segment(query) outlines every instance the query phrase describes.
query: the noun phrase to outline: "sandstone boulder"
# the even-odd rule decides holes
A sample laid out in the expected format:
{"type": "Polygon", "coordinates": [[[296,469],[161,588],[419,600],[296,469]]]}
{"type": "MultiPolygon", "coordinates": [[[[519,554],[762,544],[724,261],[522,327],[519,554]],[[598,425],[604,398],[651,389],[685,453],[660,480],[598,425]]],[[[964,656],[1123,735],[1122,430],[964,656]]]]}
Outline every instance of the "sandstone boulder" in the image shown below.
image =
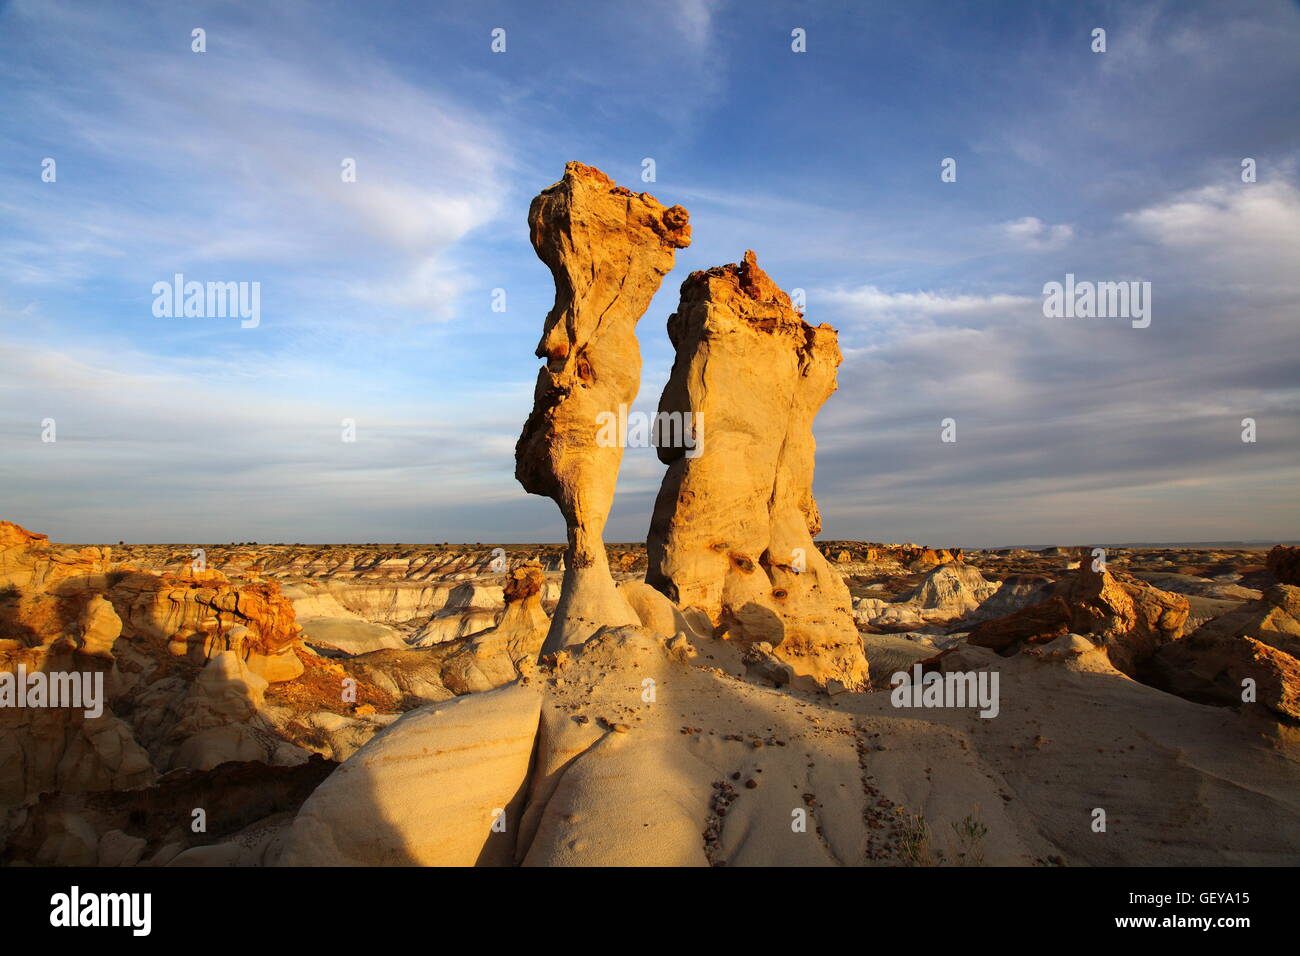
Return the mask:
{"type": "Polygon", "coordinates": [[[515,680],[526,663],[537,659],[550,626],[550,621],[541,605],[541,593],[545,578],[539,565],[531,564],[515,568],[508,574],[504,588],[506,609],[498,626],[471,639],[466,646],[447,659],[442,672],[442,681],[449,689],[458,694],[489,690],[515,680]]]}
{"type": "Polygon", "coordinates": [[[352,618],[320,618],[302,622],[304,643],[328,655],[352,656],[385,649],[403,649],[407,646],[397,631],[385,625],[352,618]]]}
{"type": "Polygon", "coordinates": [[[506,864],[513,862],[520,812],[537,732],[542,699],[537,690],[522,683],[427,706],[404,715],[339,767],[306,801],[288,833],[279,864],[293,866],[386,866],[409,865],[454,866],[506,864]]]}
{"type": "Polygon", "coordinates": [[[457,607],[437,612],[413,634],[409,642],[412,647],[431,647],[484,633],[496,626],[501,615],[500,610],[488,608],[457,607]]]}
{"type": "Polygon", "coordinates": [[[1159,590],[1122,573],[1092,569],[1091,562],[1083,560],[1076,573],[1058,582],[1047,599],[1004,617],[979,623],[968,635],[968,643],[1010,653],[1025,644],[1041,644],[1071,633],[1087,637],[1104,649],[1115,668],[1130,676],[1160,647],[1181,637],[1190,610],[1186,597],[1159,590]]]}
{"type": "Polygon", "coordinates": [[[152,641],[165,641],[171,653],[202,663],[230,650],[254,669],[282,680],[295,678],[302,671],[286,653],[299,644],[301,634],[292,603],[282,595],[275,580],[233,585],[223,572],[213,569],[198,571],[187,568],[179,574],[124,571],[113,584],[109,596],[126,626],[136,635],[152,641]]]}

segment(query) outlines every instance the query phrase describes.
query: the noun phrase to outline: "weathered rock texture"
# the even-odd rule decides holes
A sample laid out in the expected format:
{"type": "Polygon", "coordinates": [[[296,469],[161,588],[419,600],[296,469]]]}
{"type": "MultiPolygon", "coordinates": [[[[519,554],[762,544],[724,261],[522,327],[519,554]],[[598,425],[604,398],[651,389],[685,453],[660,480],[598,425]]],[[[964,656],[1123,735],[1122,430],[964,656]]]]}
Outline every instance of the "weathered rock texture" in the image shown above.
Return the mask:
{"type": "Polygon", "coordinates": [[[528,216],[535,252],[552,270],[557,294],[536,353],[547,360],[539,374],[533,407],[516,447],[516,476],[527,492],[554,498],[565,517],[568,533],[565,580],[546,645],[548,651],[583,640],[601,626],[639,623],[636,615],[614,587],[602,536],[612,501],[623,451],[621,442],[598,445],[599,417],[604,412],[618,417],[621,405],[630,405],[638,392],[641,364],[634,328],[674,261],[675,251],[690,244],[689,214],[681,206],[665,207],[652,196],[620,187],[597,169],[571,161],[562,180],[535,197],[528,216]]]}
{"type": "Polygon", "coordinates": [[[1277,545],[1267,555],[1267,568],[1279,584],[1300,585],[1300,547],[1277,545]]]}
{"type": "Polygon", "coordinates": [[[969,644],[1009,653],[1026,644],[1043,644],[1067,634],[1085,635],[1102,647],[1114,668],[1130,676],[1160,648],[1181,637],[1190,611],[1187,598],[1146,585],[1128,575],[1107,570],[1095,571],[1085,558],[1076,574],[1057,583],[1049,598],[1005,617],[984,622],[974,627],[967,640],[969,644]]]}
{"type": "Polygon", "coordinates": [[[412,711],[368,743],[313,792],[301,809],[287,837],[280,864],[298,866],[329,865],[429,865],[452,866],[508,864],[513,862],[515,839],[538,728],[542,697],[537,689],[522,683],[412,711]]]}
{"type": "Polygon", "coordinates": [[[910,628],[937,622],[952,622],[976,610],[999,590],[999,585],[984,578],[978,568],[958,561],[934,566],[916,588],[894,601],[870,598],[859,599],[854,606],[854,615],[858,622],[870,626],[885,628],[910,628]]]}
{"type": "Polygon", "coordinates": [[[852,616],[848,588],[812,543],[821,519],[812,492],[815,445],[811,422],[836,385],[836,370],[842,359],[834,328],[807,324],[781,289],[759,268],[751,250],[741,262],[694,273],[682,285],[680,306],[667,325],[677,356],[659,405],[660,415],[675,413],[702,427],[693,450],[660,441],[659,456],[669,467],[657,499],[647,542],[649,582],[680,606],[702,608],[721,632],[744,643],[764,642],[799,675],[824,686],[835,680],[850,690],[865,688],[869,670],[852,616]]]}
{"type": "Polygon", "coordinates": [[[545,578],[539,565],[531,564],[512,569],[507,575],[504,587],[505,611],[498,626],[475,637],[446,660],[442,672],[442,683],[457,694],[489,690],[515,680],[520,674],[520,670],[536,660],[549,629],[549,620],[540,604],[540,594],[545,578]]]}
{"type": "MultiPolygon", "coordinates": [[[[97,706],[19,706],[10,698],[0,708],[0,843],[41,795],[123,791],[149,786],[161,775],[180,770],[207,771],[233,760],[288,766],[307,760],[311,749],[342,760],[397,716],[395,710],[451,695],[437,680],[437,661],[430,658],[422,669],[432,675],[418,687],[406,662],[368,660],[348,671],[302,648],[292,602],[251,568],[239,584],[215,569],[193,572],[187,564],[158,574],[119,562],[109,547],[61,547],[12,523],[0,521],[0,673],[11,688],[21,675],[69,675],[103,681],[97,706]],[[356,678],[356,696],[344,698],[344,679],[356,678]],[[392,700],[376,686],[392,683],[392,700]]],[[[101,859],[132,859],[140,836],[112,836],[66,814],[69,830],[52,823],[36,858],[84,863],[102,836],[112,851],[101,859]]],[[[421,656],[421,651],[390,651],[386,654],[421,656]]]]}
{"type": "Polygon", "coordinates": [[[844,694],[832,702],[774,688],[766,670],[756,675],[735,643],[703,636],[693,657],[691,640],[658,638],[645,627],[612,628],[544,660],[531,681],[422,708],[396,722],[334,773],[306,802],[291,829],[280,862],[299,865],[488,864],[615,866],[929,865],[942,859],[960,865],[1291,865],[1300,851],[1300,772],[1293,735],[1264,734],[1231,711],[1193,703],[1126,678],[1092,642],[1074,634],[1008,659],[971,647],[960,671],[996,668],[1001,678],[1002,715],[985,721],[963,708],[897,709],[888,693],[844,694]],[[1077,820],[1096,805],[1111,808],[1127,822],[1102,840],[1077,820]],[[959,839],[964,819],[988,828],[976,847],[959,839]],[[927,821],[928,847],[917,845],[917,816],[927,821]],[[807,811],[807,831],[790,826],[796,808],[807,811]]]}
{"type": "Polygon", "coordinates": [[[292,679],[302,674],[302,665],[292,650],[301,636],[291,602],[280,594],[278,582],[268,581],[233,587],[227,577],[219,570],[194,571],[188,568],[180,574],[154,574],[123,569],[116,575],[112,591],[114,600],[128,625],[141,635],[168,642],[169,652],[203,663],[226,651],[233,651],[255,673],[272,683],[292,679]]]}
{"type": "Polygon", "coordinates": [[[1292,721],[1300,721],[1300,587],[1279,584],[1265,592],[1262,598],[1207,623],[1187,638],[1160,648],[1148,663],[1143,674],[1151,683],[1192,700],[1237,707],[1260,705],[1292,721]],[[1248,679],[1254,683],[1254,696],[1242,695],[1248,679]]]}

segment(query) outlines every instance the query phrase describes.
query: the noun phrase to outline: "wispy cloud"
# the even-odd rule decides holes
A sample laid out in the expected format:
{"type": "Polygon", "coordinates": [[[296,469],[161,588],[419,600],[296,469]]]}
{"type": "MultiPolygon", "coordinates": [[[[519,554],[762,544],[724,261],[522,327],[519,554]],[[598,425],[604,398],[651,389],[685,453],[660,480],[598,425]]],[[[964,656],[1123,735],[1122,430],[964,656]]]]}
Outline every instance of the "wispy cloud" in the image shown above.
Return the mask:
{"type": "Polygon", "coordinates": [[[1024,305],[1032,301],[1028,297],[1004,294],[982,295],[926,291],[886,293],[871,284],[852,289],[827,289],[821,296],[830,302],[860,310],[864,321],[881,315],[888,316],[909,313],[929,316],[940,315],[967,315],[975,313],[992,313],[1024,305]]]}
{"type": "Polygon", "coordinates": [[[1001,224],[1002,232],[1014,242],[1031,249],[1042,250],[1052,250],[1062,248],[1074,235],[1074,228],[1068,224],[1049,225],[1036,217],[1028,216],[1001,224]]]}
{"type": "Polygon", "coordinates": [[[191,53],[186,33],[177,33],[169,50],[110,10],[73,12],[64,4],[16,5],[11,17],[32,35],[42,35],[57,55],[77,60],[76,74],[50,76],[8,98],[12,112],[57,131],[58,186],[25,177],[7,191],[9,216],[31,232],[12,241],[30,254],[11,258],[10,281],[60,283],[114,274],[126,257],[140,273],[161,275],[182,267],[294,268],[301,298],[307,276],[335,277],[343,248],[351,281],[342,290],[446,315],[449,298],[463,285],[445,277],[456,268],[451,251],[469,232],[501,215],[511,157],[498,125],[479,112],[399,77],[386,62],[347,45],[346,37],[327,31],[327,19],[307,16],[296,22],[298,46],[286,51],[277,32],[237,23],[210,24],[207,53],[191,53]],[[355,161],[356,182],[343,181],[343,160],[355,161]],[[76,274],[46,263],[77,262],[76,274]]]}

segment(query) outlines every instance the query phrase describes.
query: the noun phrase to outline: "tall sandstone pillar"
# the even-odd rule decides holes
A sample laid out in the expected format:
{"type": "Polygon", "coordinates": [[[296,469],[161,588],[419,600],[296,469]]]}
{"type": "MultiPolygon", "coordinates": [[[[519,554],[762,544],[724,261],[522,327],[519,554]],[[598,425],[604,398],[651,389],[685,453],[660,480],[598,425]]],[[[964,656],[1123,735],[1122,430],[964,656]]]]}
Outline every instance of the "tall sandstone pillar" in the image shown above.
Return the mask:
{"type": "Polygon", "coordinates": [[[641,366],[635,327],[673,263],[676,250],[690,245],[689,215],[681,206],[665,207],[652,196],[620,187],[598,169],[570,161],[561,180],[535,197],[529,212],[531,239],[538,256],[551,269],[556,289],[555,303],[546,320],[537,355],[547,360],[538,377],[533,408],[516,447],[516,476],[527,492],[554,498],[566,519],[568,542],[563,590],[543,649],[546,653],[586,639],[601,625],[639,624],[638,617],[614,585],[602,539],[623,455],[622,442],[602,446],[597,440],[602,412],[619,417],[620,405],[629,406],[638,394],[641,366]]]}
{"type": "Polygon", "coordinates": [[[815,547],[812,536],[820,532],[820,517],[812,492],[815,447],[811,422],[834,388],[841,357],[834,328],[807,324],[787,297],[758,266],[751,250],[741,262],[691,274],[682,285],[680,305],[667,324],[677,357],[659,405],[660,414],[677,413],[699,423],[703,438],[697,450],[659,445],[659,458],[669,466],[656,502],[648,540],[648,582],[680,606],[698,606],[710,616],[718,633],[747,644],[766,641],[795,674],[823,686],[865,689],[869,669],[853,618],[848,587],[815,547]]]}

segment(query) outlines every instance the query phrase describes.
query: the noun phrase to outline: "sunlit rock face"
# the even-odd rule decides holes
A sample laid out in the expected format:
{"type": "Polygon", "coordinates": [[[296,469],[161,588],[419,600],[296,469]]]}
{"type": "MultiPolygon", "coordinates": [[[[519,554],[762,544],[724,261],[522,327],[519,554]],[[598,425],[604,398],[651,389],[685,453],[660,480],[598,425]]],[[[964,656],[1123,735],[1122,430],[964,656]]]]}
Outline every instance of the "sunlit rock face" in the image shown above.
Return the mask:
{"type": "Polygon", "coordinates": [[[694,273],[682,284],[680,305],[667,326],[677,355],[659,406],[662,422],[684,422],[678,444],[659,439],[659,457],[669,466],[656,503],[647,543],[648,581],[680,606],[704,609],[720,632],[745,643],[765,642],[798,675],[824,687],[834,681],[848,690],[865,688],[869,669],[852,616],[849,589],[812,542],[820,529],[820,516],[812,493],[815,447],[811,423],[836,386],[836,371],[842,359],[833,327],[809,325],[761,268],[751,250],[741,262],[694,273]]]}
{"type": "Polygon", "coordinates": [[[556,286],[556,301],[546,319],[537,355],[547,360],[538,377],[533,407],[516,447],[516,476],[527,492],[554,498],[565,517],[568,539],[564,585],[545,648],[550,651],[585,639],[602,625],[638,624],[638,618],[613,585],[602,533],[610,510],[623,452],[622,441],[602,442],[597,439],[602,415],[616,414],[636,398],[642,367],[634,328],[673,263],[676,250],[690,244],[689,214],[680,206],[665,207],[652,196],[622,188],[597,169],[574,162],[567,165],[563,178],[535,198],[529,212],[531,239],[538,256],[550,267],[556,286]]]}

